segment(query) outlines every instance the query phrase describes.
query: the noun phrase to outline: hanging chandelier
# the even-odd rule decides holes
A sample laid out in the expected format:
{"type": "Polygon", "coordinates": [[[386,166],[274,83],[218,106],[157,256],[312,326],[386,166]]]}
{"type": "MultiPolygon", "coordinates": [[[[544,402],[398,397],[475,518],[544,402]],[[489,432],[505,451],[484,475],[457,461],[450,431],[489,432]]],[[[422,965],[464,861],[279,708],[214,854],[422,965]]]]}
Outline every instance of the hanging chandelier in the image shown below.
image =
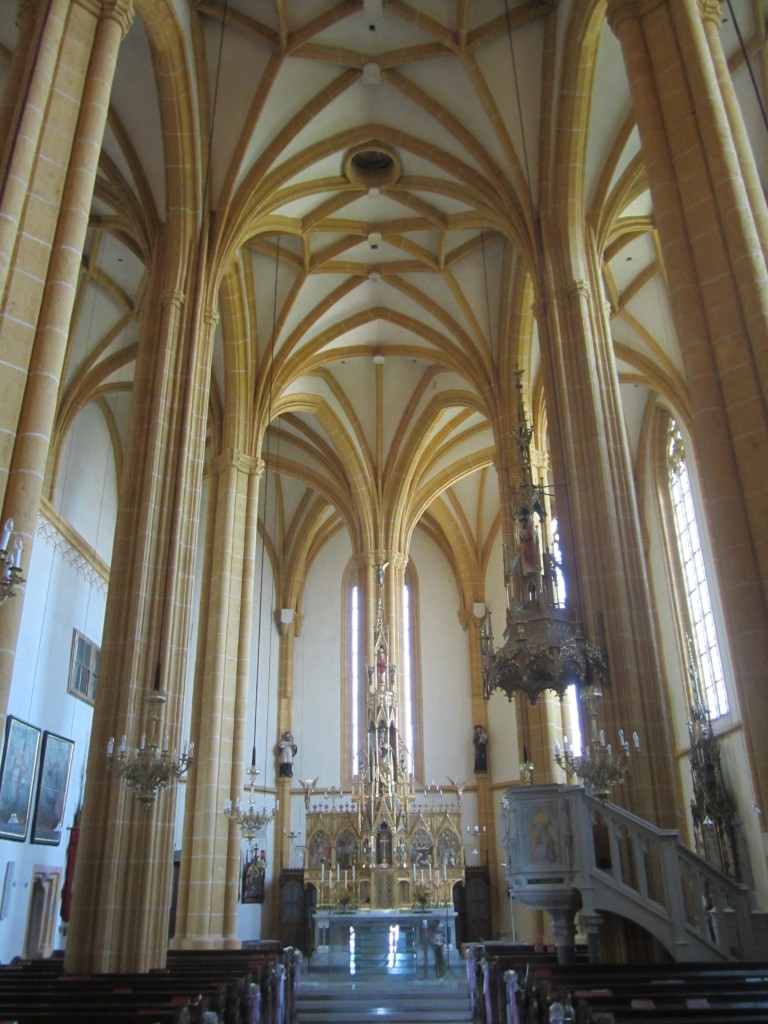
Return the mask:
{"type": "Polygon", "coordinates": [[[273,820],[279,809],[278,799],[272,808],[268,809],[264,806],[260,809],[255,808],[256,786],[256,779],[260,772],[252,763],[246,771],[249,781],[245,788],[249,792],[247,807],[242,807],[238,796],[233,806],[232,800],[226,800],[224,807],[224,815],[237,826],[243,839],[248,842],[249,846],[253,846],[257,835],[273,820]]]}
{"type": "Polygon", "coordinates": [[[615,748],[607,742],[604,730],[599,728],[597,722],[597,703],[603,696],[597,684],[580,689],[579,698],[587,708],[590,724],[590,743],[580,755],[569,743],[567,736],[563,736],[563,746],[556,740],[554,746],[554,758],[559,767],[565,770],[569,783],[575,775],[596,798],[606,801],[614,787],[623,784],[625,775],[640,752],[640,740],[637,732],[632,733],[632,748],[626,739],[623,730],[619,730],[619,745],[615,748]]]}
{"type": "Polygon", "coordinates": [[[138,801],[148,806],[154,803],[159,792],[184,775],[194,760],[194,742],[185,743],[182,753],[169,749],[169,740],[167,734],[161,747],[159,738],[161,722],[160,711],[167,699],[161,691],[154,691],[145,698],[152,708],[151,720],[152,726],[150,738],[142,736],[140,746],[132,751],[128,750],[125,734],[115,754],[115,738],[111,737],[107,745],[107,762],[109,769],[121,776],[127,786],[132,789],[138,801]]]}
{"type": "Polygon", "coordinates": [[[512,437],[517,444],[520,480],[511,490],[518,536],[504,544],[504,580],[507,597],[506,625],[503,646],[495,649],[491,613],[482,606],[480,635],[484,698],[488,700],[495,691],[502,691],[511,702],[516,692],[524,693],[533,706],[545,690],[554,691],[562,699],[570,685],[581,687],[594,680],[601,681],[608,676],[601,648],[586,639],[579,623],[574,621],[565,605],[560,565],[552,549],[546,527],[545,490],[533,480],[530,447],[534,431],[527,422],[522,394],[521,371],[517,371],[518,414],[512,437]]]}
{"type": "MultiPolygon", "coordinates": [[[[518,416],[511,435],[517,444],[520,481],[511,489],[518,530],[515,544],[504,544],[504,579],[507,596],[507,619],[502,648],[495,649],[490,612],[482,607],[480,634],[484,697],[487,701],[495,691],[503,691],[511,702],[518,691],[534,705],[544,691],[552,690],[562,701],[568,688],[574,685],[589,721],[589,743],[580,754],[563,737],[563,746],[555,742],[555,760],[570,780],[577,776],[596,797],[606,800],[614,787],[621,784],[640,748],[638,733],[633,733],[633,750],[621,730],[616,748],[607,742],[597,722],[597,706],[608,678],[607,664],[600,646],[587,640],[580,624],[573,620],[566,607],[559,562],[550,547],[544,489],[533,480],[531,457],[532,428],[528,426],[522,395],[521,372],[517,370],[518,416]]],[[[523,783],[531,784],[534,768],[525,746],[520,771],[523,783]]]]}
{"type": "Polygon", "coordinates": [[[22,538],[17,536],[11,550],[10,545],[14,524],[13,518],[9,518],[4,525],[0,542],[0,604],[4,603],[7,599],[15,595],[16,587],[26,582],[21,572],[22,538]]]}

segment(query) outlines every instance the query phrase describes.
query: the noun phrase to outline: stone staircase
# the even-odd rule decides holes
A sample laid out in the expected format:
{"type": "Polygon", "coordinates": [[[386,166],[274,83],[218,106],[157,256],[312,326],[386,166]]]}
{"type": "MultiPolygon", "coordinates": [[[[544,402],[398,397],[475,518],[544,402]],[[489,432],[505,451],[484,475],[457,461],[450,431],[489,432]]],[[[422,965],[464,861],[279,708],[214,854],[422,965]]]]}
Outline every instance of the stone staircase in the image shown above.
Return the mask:
{"type": "Polygon", "coordinates": [[[363,930],[355,929],[347,948],[326,949],[315,954],[302,974],[298,989],[297,1008],[298,1024],[364,1024],[375,1021],[395,1024],[467,1024],[472,1020],[466,972],[455,949],[449,950],[438,977],[438,968],[433,947],[420,941],[418,929],[363,930]]]}
{"type": "Polygon", "coordinates": [[[363,980],[332,980],[332,976],[321,977],[305,974],[300,982],[297,1003],[297,1024],[365,1024],[376,1021],[392,1024],[470,1024],[472,1018],[466,980],[451,978],[425,981],[413,978],[384,978],[378,981],[370,977],[363,980]]]}
{"type": "Polygon", "coordinates": [[[768,913],[754,906],[750,888],[724,875],[682,844],[675,830],[661,830],[611,802],[598,800],[580,786],[546,784],[510,787],[504,795],[506,826],[504,841],[507,881],[511,897],[539,910],[547,910],[564,935],[572,925],[575,910],[580,907],[582,922],[591,922],[594,937],[599,936],[600,912],[609,912],[635,922],[656,938],[676,961],[711,962],[739,959],[758,961],[768,959],[768,913]]]}

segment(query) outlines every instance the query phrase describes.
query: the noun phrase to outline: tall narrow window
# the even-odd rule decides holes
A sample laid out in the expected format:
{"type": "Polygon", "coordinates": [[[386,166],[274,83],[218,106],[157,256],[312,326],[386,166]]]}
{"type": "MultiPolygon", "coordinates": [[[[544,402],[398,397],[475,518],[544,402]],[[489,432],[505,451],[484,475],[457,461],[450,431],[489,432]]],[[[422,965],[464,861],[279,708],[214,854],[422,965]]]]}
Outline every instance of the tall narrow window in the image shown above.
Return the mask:
{"type": "Polygon", "coordinates": [[[684,584],[692,633],[692,640],[698,663],[703,694],[712,720],[728,713],[729,707],[709,591],[682,436],[675,420],[671,418],[668,436],[667,458],[670,492],[684,584]]]}
{"type": "Polygon", "coordinates": [[[353,756],[352,773],[356,777],[359,773],[359,767],[357,755],[361,746],[359,724],[360,694],[360,624],[359,601],[359,585],[355,582],[351,588],[349,613],[351,670],[351,714],[352,748],[353,756]]]}
{"type": "Polygon", "coordinates": [[[561,608],[565,608],[566,604],[566,591],[565,578],[562,569],[562,553],[560,541],[559,522],[557,517],[553,516],[551,523],[551,550],[553,561],[553,573],[554,595],[556,607],[561,608]]]}
{"type": "Polygon", "coordinates": [[[411,616],[411,597],[410,588],[407,581],[403,585],[402,604],[403,640],[401,677],[402,681],[403,709],[403,719],[401,725],[402,736],[410,757],[405,769],[409,772],[413,772],[413,722],[412,699],[412,667],[411,634],[412,625],[411,616]]]}

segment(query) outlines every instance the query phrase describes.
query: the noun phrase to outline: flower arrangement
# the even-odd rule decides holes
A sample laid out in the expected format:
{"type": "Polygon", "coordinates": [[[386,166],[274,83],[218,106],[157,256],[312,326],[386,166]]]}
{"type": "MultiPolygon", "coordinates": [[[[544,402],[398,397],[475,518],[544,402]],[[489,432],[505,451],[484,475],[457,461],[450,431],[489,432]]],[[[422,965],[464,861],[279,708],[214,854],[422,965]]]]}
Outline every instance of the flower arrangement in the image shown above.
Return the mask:
{"type": "Polygon", "coordinates": [[[423,911],[431,905],[432,899],[431,887],[422,883],[418,883],[413,886],[412,893],[414,906],[423,911]]]}
{"type": "Polygon", "coordinates": [[[334,904],[341,910],[353,910],[357,908],[356,894],[354,888],[351,884],[337,887],[334,893],[334,904]]]}

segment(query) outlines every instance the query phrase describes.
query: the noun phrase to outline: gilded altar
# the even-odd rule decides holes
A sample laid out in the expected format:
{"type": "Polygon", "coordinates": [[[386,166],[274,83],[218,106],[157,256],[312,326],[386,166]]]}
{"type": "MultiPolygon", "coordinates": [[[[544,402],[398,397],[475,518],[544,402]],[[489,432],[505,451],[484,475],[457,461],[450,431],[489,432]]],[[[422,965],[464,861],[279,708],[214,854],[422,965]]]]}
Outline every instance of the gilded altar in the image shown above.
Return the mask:
{"type": "Polygon", "coordinates": [[[382,910],[453,906],[454,883],[463,879],[464,864],[461,828],[462,783],[453,781],[445,794],[434,783],[416,792],[411,755],[400,731],[398,672],[389,659],[389,637],[384,618],[383,585],[385,566],[377,565],[379,596],[373,648],[375,663],[366,669],[368,682],[365,703],[365,739],[355,758],[350,793],[331,788],[314,803],[316,779],[303,781],[306,814],[305,881],[316,889],[318,907],[382,910]]]}
{"type": "Polygon", "coordinates": [[[361,804],[353,799],[316,806],[307,813],[307,842],[305,860],[305,881],[316,889],[318,906],[381,909],[453,906],[453,886],[463,879],[464,867],[462,851],[460,809],[448,806],[439,793],[411,797],[392,827],[387,820],[374,821],[374,829],[361,804]]]}

